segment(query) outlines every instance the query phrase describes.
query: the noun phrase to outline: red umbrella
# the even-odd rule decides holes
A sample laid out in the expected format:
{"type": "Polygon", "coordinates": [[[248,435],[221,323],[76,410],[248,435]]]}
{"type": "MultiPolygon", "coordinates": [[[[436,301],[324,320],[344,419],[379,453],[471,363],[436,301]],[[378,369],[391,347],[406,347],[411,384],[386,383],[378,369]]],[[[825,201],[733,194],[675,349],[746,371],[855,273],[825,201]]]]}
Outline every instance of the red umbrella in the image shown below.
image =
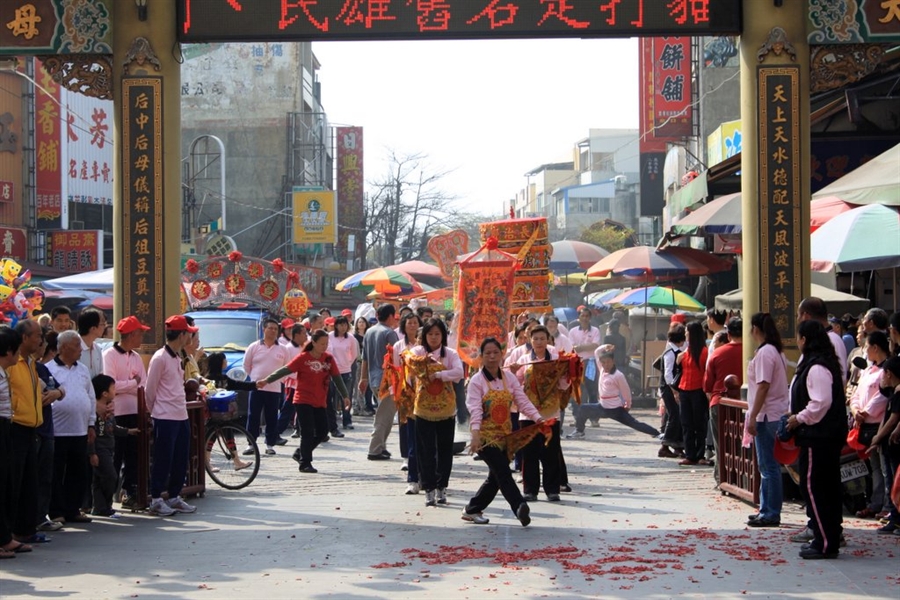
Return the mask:
{"type": "Polygon", "coordinates": [[[835,196],[827,196],[825,197],[812,200],[810,204],[810,215],[811,219],[810,232],[814,232],[820,227],[833,218],[858,206],[848,203],[835,196]]]}
{"type": "Polygon", "coordinates": [[[619,250],[600,260],[587,270],[587,277],[602,277],[610,274],[633,277],[674,277],[692,275],[697,276],[730,269],[731,262],[717,257],[709,253],[691,248],[672,247],[661,250],[648,246],[639,246],[619,250]]]}

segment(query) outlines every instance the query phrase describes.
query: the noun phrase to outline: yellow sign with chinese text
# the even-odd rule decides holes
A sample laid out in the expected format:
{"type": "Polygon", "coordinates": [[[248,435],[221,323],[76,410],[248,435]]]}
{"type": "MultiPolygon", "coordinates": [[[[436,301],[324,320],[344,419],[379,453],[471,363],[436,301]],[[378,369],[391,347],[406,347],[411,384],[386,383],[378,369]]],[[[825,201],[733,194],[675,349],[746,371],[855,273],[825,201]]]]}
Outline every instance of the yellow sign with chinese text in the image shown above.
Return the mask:
{"type": "Polygon", "coordinates": [[[335,203],[335,196],[333,191],[296,191],[292,193],[293,217],[293,244],[336,243],[337,223],[337,213],[335,203]]]}

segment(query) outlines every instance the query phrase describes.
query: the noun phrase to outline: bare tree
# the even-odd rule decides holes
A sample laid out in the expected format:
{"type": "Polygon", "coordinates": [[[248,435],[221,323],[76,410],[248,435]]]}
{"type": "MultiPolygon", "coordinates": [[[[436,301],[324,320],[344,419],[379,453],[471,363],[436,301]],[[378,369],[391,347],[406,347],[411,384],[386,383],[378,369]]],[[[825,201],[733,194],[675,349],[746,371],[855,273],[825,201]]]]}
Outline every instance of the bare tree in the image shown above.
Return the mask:
{"type": "MultiPolygon", "coordinates": [[[[427,241],[434,233],[436,228],[445,227],[460,213],[453,205],[456,198],[440,189],[440,181],[450,171],[432,171],[427,164],[427,156],[421,153],[402,155],[390,150],[390,167],[383,178],[370,184],[372,192],[367,197],[365,208],[365,223],[367,231],[367,254],[378,264],[389,265],[408,260],[422,259],[426,254],[427,241]]],[[[366,268],[366,257],[362,266],[366,268]]]]}

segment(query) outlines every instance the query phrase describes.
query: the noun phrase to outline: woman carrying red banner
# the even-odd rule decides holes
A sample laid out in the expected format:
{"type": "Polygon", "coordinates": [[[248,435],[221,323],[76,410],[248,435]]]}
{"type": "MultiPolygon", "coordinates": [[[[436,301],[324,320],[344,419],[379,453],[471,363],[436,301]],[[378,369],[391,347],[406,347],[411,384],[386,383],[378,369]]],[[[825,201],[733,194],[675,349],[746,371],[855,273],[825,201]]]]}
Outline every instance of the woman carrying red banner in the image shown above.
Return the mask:
{"type": "Polygon", "coordinates": [[[500,369],[503,355],[499,340],[489,336],[481,343],[480,350],[482,368],[470,378],[467,390],[467,407],[470,413],[471,446],[470,451],[477,454],[489,468],[489,475],[474,496],[463,510],[462,519],[477,524],[486,524],[490,521],[482,514],[500,491],[523,526],[530,524],[530,509],[513,479],[509,469],[510,457],[518,450],[510,439],[512,428],[510,409],[514,404],[523,416],[542,424],[543,419],[538,411],[530,401],[515,376],[500,369]]]}
{"type": "MultiPolygon", "coordinates": [[[[562,451],[560,444],[560,426],[558,420],[564,397],[567,401],[570,383],[567,376],[568,366],[559,360],[557,349],[549,345],[549,331],[543,326],[535,326],[530,333],[531,352],[521,355],[517,365],[509,365],[516,373],[517,378],[522,381],[524,390],[529,400],[537,408],[544,420],[554,419],[548,437],[540,433],[524,448],[522,466],[524,496],[527,501],[534,501],[541,486],[541,471],[544,491],[549,501],[555,502],[560,501],[562,451]]],[[[534,422],[520,419],[520,427],[525,428],[534,422]]]]}
{"type": "Polygon", "coordinates": [[[426,491],[426,506],[447,503],[446,492],[452,467],[455,425],[456,399],[453,383],[461,379],[463,375],[462,364],[457,352],[447,347],[447,333],[445,325],[440,319],[430,318],[425,321],[420,334],[421,345],[414,346],[406,356],[407,371],[415,390],[415,398],[413,412],[416,420],[415,429],[420,488],[426,491]]]}

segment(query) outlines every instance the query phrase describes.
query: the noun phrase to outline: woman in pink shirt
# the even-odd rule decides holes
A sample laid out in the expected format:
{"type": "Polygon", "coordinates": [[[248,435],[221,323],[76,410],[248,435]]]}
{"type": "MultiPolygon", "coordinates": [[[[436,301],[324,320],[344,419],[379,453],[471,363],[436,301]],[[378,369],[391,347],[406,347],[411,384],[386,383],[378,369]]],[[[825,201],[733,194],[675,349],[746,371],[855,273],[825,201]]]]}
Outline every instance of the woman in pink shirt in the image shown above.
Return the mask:
{"type": "MultiPolygon", "coordinates": [[[[878,430],[887,406],[888,399],[880,390],[884,362],[890,354],[888,335],[881,331],[874,331],[867,336],[864,351],[870,365],[861,375],[857,386],[850,399],[849,405],[855,424],[859,431],[859,441],[868,447],[878,430]]],[[[877,452],[870,452],[868,458],[872,481],[872,490],[867,506],[855,514],[861,518],[871,518],[890,510],[889,490],[884,486],[887,480],[882,465],[882,456],[877,452]]]]}
{"type": "Polygon", "coordinates": [[[446,493],[453,461],[453,443],[455,427],[456,397],[452,384],[463,377],[462,364],[458,354],[447,346],[447,333],[444,323],[440,319],[430,318],[424,322],[420,336],[421,343],[410,350],[407,359],[407,371],[410,381],[415,387],[414,415],[416,419],[416,456],[418,464],[420,485],[426,492],[426,507],[447,503],[446,493]]]}
{"type": "Polygon", "coordinates": [[[794,434],[794,442],[800,447],[799,470],[801,491],[805,497],[809,527],[813,533],[813,540],[802,548],[799,557],[806,559],[830,559],[838,556],[842,530],[842,506],[839,500],[842,493],[840,474],[840,457],[847,433],[847,426],[841,365],[825,328],[819,321],[807,320],[798,325],[797,342],[802,355],[790,389],[790,416],[786,427],[794,434]]]}
{"type": "Polygon", "coordinates": [[[529,400],[515,376],[500,368],[504,355],[496,338],[488,337],[481,344],[482,368],[472,376],[468,384],[466,404],[470,414],[471,443],[470,452],[477,454],[489,468],[489,476],[463,510],[462,519],[477,524],[486,524],[490,521],[482,514],[500,491],[523,526],[530,524],[530,509],[518,487],[513,480],[509,467],[511,448],[507,448],[508,436],[513,432],[510,417],[510,406],[515,405],[527,419],[539,422],[544,421],[538,410],[529,400]]]}
{"type": "MultiPolygon", "coordinates": [[[[339,371],[347,389],[351,389],[353,363],[359,358],[359,345],[354,336],[350,334],[350,327],[349,320],[344,316],[337,316],[334,321],[334,330],[329,333],[329,342],[328,351],[334,358],[339,371]]],[[[342,407],[336,388],[331,385],[329,399],[330,404],[329,409],[336,413],[340,412],[342,416],[342,428],[346,430],[354,430],[350,409],[342,407]]],[[[342,437],[345,435],[337,430],[337,422],[331,432],[333,437],[342,437]]]]}
{"type": "Polygon", "coordinates": [[[752,527],[779,527],[783,496],[781,468],[774,455],[775,433],[782,415],[787,414],[790,404],[787,381],[786,360],[783,355],[783,344],[773,319],[768,313],[757,313],[751,317],[751,336],[758,346],[754,356],[748,364],[746,380],[748,384],[748,413],[745,427],[748,434],[755,437],[755,446],[759,471],[761,476],[759,513],[750,517],[747,524],[752,527]]]}

